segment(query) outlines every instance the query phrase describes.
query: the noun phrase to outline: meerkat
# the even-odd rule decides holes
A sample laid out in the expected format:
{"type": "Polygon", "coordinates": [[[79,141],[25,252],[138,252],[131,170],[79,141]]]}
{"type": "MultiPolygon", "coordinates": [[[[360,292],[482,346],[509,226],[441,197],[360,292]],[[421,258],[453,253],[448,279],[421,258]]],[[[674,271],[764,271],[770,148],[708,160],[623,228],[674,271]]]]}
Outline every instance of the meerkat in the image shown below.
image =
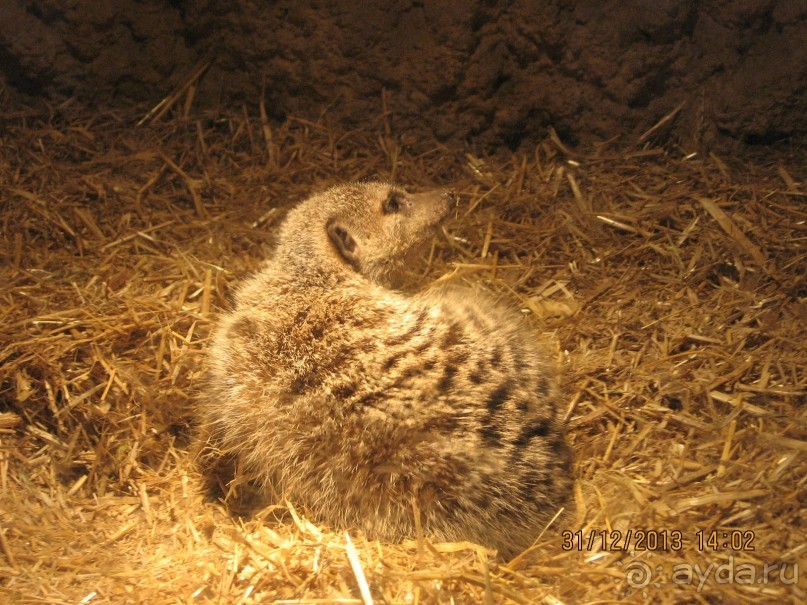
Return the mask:
{"type": "Polygon", "coordinates": [[[309,198],[287,214],[273,258],[236,290],[233,309],[222,316],[212,336],[209,385],[199,408],[206,450],[233,461],[234,474],[275,498],[286,498],[317,521],[339,529],[359,528],[369,537],[393,542],[415,535],[417,513],[424,533],[441,540],[477,542],[509,556],[526,549],[563,505],[572,487],[571,452],[566,442],[558,404],[559,390],[556,368],[520,315],[466,289],[439,289],[408,295],[383,286],[414,247],[429,240],[450,209],[452,196],[441,192],[413,194],[383,182],[341,185],[309,198]]]}

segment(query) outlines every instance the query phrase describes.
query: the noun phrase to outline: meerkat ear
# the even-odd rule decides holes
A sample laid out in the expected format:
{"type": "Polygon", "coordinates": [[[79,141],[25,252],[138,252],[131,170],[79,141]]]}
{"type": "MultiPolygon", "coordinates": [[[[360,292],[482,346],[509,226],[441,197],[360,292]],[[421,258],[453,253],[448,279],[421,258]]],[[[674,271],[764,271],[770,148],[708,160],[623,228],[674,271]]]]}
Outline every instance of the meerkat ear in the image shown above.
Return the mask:
{"type": "Polygon", "coordinates": [[[355,267],[359,265],[359,245],[350,232],[347,227],[337,220],[333,220],[328,223],[327,228],[328,234],[331,240],[345,260],[355,267]]]}

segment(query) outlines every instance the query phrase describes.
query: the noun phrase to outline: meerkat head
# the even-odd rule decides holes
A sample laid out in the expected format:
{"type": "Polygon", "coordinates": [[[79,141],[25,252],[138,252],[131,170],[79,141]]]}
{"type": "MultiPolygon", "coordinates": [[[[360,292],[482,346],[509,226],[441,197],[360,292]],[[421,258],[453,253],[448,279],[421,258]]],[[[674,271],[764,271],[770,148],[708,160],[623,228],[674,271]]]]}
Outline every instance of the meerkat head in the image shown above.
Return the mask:
{"type": "Polygon", "coordinates": [[[353,271],[374,282],[385,281],[401,267],[411,252],[430,238],[438,224],[446,216],[454,198],[453,194],[442,190],[410,195],[402,189],[385,183],[369,182],[337,186],[308,199],[289,215],[290,231],[284,239],[303,248],[295,252],[312,255],[308,259],[302,258],[303,262],[322,265],[317,269],[353,271]]]}
{"type": "Polygon", "coordinates": [[[399,188],[381,183],[366,183],[343,188],[339,193],[343,200],[338,209],[327,221],[326,228],[330,241],[343,260],[357,272],[374,281],[383,279],[396,271],[405,261],[409,253],[429,238],[450,207],[451,196],[444,191],[410,194],[399,188]]]}

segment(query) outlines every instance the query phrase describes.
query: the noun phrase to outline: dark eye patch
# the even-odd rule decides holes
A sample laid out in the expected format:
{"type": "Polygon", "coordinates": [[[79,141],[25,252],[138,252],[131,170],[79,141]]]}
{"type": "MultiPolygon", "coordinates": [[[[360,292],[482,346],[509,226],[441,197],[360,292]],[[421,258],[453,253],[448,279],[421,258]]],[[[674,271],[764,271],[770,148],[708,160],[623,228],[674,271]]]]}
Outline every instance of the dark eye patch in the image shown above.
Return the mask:
{"type": "Polygon", "coordinates": [[[391,191],[387,198],[383,201],[382,210],[384,214],[389,214],[396,213],[400,211],[403,203],[402,195],[396,191],[391,191]]]}

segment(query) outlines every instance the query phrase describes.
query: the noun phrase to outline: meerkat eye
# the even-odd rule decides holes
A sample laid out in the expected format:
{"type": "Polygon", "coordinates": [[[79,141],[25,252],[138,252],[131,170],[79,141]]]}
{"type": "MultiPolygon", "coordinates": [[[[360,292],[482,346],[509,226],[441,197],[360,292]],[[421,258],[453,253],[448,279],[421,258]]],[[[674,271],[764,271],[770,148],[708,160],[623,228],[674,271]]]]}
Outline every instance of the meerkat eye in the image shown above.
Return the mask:
{"type": "Polygon", "coordinates": [[[384,214],[390,214],[399,212],[401,208],[402,202],[401,197],[399,192],[392,191],[389,195],[384,201],[382,206],[382,210],[384,214]]]}

